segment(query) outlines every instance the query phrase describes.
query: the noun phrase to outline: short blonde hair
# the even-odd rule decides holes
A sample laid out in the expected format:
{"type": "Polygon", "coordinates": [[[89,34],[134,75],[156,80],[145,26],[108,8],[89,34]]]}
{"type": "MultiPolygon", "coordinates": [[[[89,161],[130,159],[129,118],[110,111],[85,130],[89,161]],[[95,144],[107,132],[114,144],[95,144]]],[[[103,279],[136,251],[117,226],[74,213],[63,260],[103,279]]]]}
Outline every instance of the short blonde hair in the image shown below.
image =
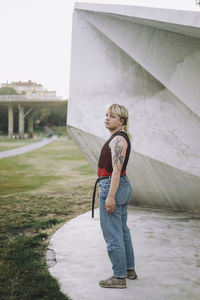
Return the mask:
{"type": "Polygon", "coordinates": [[[127,108],[125,106],[121,105],[114,103],[116,104],[111,104],[107,106],[106,111],[109,111],[107,112],[115,114],[117,115],[124,121],[122,126],[122,130],[126,132],[129,138],[131,138],[131,136],[129,132],[129,114],[127,108]]]}

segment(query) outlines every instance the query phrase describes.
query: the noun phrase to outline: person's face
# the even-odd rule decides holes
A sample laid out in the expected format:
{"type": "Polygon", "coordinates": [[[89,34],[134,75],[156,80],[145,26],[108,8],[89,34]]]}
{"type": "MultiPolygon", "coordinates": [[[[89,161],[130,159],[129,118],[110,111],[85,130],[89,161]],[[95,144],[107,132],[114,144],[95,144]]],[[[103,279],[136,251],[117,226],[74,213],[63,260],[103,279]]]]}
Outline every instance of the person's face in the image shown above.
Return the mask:
{"type": "Polygon", "coordinates": [[[123,122],[118,115],[111,112],[107,111],[105,117],[105,122],[104,120],[105,126],[106,128],[112,131],[112,130],[121,129],[123,124],[123,122]]]}

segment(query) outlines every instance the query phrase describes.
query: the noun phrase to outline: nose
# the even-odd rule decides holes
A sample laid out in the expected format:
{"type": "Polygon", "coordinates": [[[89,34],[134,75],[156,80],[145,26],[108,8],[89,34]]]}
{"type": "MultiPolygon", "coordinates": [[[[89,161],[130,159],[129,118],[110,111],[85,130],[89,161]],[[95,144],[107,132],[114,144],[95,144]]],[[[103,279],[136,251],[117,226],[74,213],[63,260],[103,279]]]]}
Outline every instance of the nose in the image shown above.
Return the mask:
{"type": "Polygon", "coordinates": [[[105,122],[109,122],[109,118],[107,116],[105,119],[105,122]]]}

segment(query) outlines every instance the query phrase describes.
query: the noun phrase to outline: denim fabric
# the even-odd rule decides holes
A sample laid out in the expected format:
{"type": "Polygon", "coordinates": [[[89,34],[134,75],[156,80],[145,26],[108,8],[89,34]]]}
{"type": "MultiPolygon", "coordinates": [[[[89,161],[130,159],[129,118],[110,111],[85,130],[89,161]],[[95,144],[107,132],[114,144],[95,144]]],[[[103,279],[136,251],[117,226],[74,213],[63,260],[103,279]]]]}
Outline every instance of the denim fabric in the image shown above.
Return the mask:
{"type": "Polygon", "coordinates": [[[111,180],[110,178],[101,180],[99,184],[100,190],[99,194],[100,222],[103,235],[105,240],[107,244],[107,249],[108,253],[112,266],[114,276],[120,278],[125,278],[127,274],[127,270],[135,269],[134,252],[131,239],[130,231],[126,224],[127,220],[127,206],[131,198],[132,190],[128,177],[125,175],[120,177],[120,181],[119,186],[115,195],[116,206],[116,210],[112,214],[108,214],[105,208],[105,202],[109,191],[111,180]]]}

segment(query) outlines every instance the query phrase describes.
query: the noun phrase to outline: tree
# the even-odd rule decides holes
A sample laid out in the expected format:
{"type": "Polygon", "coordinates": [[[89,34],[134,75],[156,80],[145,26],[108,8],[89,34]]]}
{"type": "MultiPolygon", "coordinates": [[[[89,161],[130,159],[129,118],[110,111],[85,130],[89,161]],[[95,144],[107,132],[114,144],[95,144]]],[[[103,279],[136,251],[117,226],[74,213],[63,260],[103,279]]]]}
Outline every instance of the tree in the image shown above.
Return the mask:
{"type": "Polygon", "coordinates": [[[0,95],[17,95],[17,91],[12,87],[1,87],[0,90],[0,95]]]}
{"type": "Polygon", "coordinates": [[[66,124],[67,109],[67,105],[66,102],[64,103],[56,106],[45,108],[39,108],[34,110],[34,121],[40,120],[40,128],[44,128],[46,126],[65,126],[66,124]]]}

